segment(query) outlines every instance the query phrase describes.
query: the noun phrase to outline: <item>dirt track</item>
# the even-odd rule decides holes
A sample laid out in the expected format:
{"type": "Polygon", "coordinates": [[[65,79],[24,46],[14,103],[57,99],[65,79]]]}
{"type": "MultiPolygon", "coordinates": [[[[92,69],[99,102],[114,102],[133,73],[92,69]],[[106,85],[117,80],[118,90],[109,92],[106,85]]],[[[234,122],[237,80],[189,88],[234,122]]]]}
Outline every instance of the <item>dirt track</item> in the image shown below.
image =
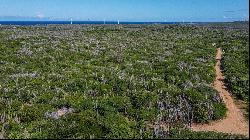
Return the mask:
{"type": "Polygon", "coordinates": [[[221,120],[215,121],[209,124],[199,125],[201,124],[195,124],[192,126],[192,130],[197,131],[214,131],[228,133],[237,134],[241,134],[245,135],[249,137],[249,126],[247,122],[246,122],[242,112],[237,108],[232,97],[231,97],[229,92],[227,91],[225,86],[224,85],[223,80],[224,78],[220,69],[221,62],[222,52],[221,48],[218,48],[216,58],[217,62],[215,67],[216,71],[216,79],[214,82],[214,87],[219,93],[224,102],[225,103],[228,110],[225,118],[221,120]]]}

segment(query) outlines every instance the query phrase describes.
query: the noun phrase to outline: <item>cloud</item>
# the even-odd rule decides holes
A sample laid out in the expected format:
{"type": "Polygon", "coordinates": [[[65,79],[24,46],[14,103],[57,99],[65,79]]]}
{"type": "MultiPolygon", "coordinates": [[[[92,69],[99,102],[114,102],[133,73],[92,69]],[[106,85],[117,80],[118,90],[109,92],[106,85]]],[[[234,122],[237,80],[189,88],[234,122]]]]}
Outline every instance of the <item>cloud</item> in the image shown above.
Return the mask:
{"type": "Polygon", "coordinates": [[[223,12],[229,13],[233,13],[237,12],[248,11],[248,9],[240,9],[236,10],[226,10],[223,12]]]}
{"type": "Polygon", "coordinates": [[[48,20],[52,20],[48,17],[43,17],[42,19],[40,15],[40,19],[38,16],[1,16],[0,14],[0,21],[3,21],[1,20],[6,21],[33,21],[48,20]]]}
{"type": "Polygon", "coordinates": [[[43,14],[39,14],[35,16],[39,18],[44,18],[44,15],[43,14]]]}
{"type": "Polygon", "coordinates": [[[44,14],[43,14],[39,12],[36,14],[37,19],[38,18],[44,18],[45,17],[44,14]]]}
{"type": "Polygon", "coordinates": [[[223,11],[227,13],[233,13],[237,11],[231,10],[226,10],[228,11],[223,11]]]}
{"type": "Polygon", "coordinates": [[[236,10],[239,11],[249,11],[249,9],[238,9],[240,10],[236,10]]]}
{"type": "Polygon", "coordinates": [[[233,19],[233,17],[223,16],[224,19],[233,19]]]}

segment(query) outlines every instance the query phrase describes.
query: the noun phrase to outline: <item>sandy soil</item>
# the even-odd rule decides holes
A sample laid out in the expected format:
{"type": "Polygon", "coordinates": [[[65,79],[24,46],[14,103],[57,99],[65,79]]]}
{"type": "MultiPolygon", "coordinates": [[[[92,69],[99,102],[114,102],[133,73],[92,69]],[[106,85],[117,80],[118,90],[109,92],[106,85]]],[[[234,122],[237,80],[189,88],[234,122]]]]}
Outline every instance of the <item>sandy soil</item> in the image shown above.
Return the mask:
{"type": "Polygon", "coordinates": [[[244,117],[242,112],[237,107],[235,104],[233,99],[230,94],[226,89],[223,82],[224,77],[220,69],[221,62],[222,52],[221,48],[218,48],[216,58],[217,62],[215,67],[216,71],[216,78],[213,85],[214,85],[214,87],[219,93],[224,102],[225,103],[228,110],[225,118],[221,120],[215,121],[209,124],[193,124],[192,126],[192,130],[197,131],[214,131],[228,133],[237,134],[241,134],[245,135],[249,137],[249,125],[246,121],[244,117]]]}

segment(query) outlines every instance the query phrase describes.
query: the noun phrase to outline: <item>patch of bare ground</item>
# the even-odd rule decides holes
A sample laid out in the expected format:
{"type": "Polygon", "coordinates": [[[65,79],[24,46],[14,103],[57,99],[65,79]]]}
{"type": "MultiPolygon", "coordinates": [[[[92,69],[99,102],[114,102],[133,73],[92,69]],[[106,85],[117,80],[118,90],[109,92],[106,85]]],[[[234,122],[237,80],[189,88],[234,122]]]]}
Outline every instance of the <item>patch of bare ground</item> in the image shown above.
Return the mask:
{"type": "Polygon", "coordinates": [[[244,104],[237,101],[237,105],[230,93],[225,86],[223,81],[224,79],[223,75],[220,68],[221,64],[222,52],[221,48],[218,48],[216,58],[217,62],[215,67],[216,71],[216,78],[213,85],[216,90],[218,91],[226,106],[228,110],[225,118],[222,119],[217,121],[212,122],[208,124],[193,124],[192,126],[192,130],[195,131],[213,131],[226,133],[237,134],[241,134],[245,135],[249,138],[249,125],[243,114],[241,110],[242,106],[244,109],[244,104]]]}

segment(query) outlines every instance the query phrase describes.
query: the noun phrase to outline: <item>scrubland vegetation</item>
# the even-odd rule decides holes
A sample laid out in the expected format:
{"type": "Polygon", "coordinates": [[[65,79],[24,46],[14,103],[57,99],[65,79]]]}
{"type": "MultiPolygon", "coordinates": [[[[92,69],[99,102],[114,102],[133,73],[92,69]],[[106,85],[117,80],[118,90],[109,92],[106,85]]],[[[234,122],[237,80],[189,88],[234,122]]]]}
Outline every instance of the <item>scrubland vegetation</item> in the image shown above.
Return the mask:
{"type": "MultiPolygon", "coordinates": [[[[222,66],[225,77],[225,81],[226,85],[229,89],[238,99],[242,100],[247,104],[249,104],[249,30],[244,30],[246,31],[228,31],[220,41],[220,45],[223,47],[224,53],[224,57],[222,62],[222,66]]],[[[247,105],[246,117],[248,118],[249,117],[248,112],[249,114],[249,106],[247,105]]]]}
{"type": "Polygon", "coordinates": [[[244,138],[243,136],[209,132],[193,132],[189,130],[192,123],[207,123],[224,117],[227,109],[216,91],[212,86],[215,76],[214,66],[216,61],[215,56],[217,47],[221,47],[224,51],[223,67],[227,82],[234,95],[248,103],[249,81],[249,54],[248,25],[240,24],[235,27],[230,24],[226,25],[89,25],[11,26],[0,26],[0,126],[1,130],[0,137],[7,138],[244,138]]]}

